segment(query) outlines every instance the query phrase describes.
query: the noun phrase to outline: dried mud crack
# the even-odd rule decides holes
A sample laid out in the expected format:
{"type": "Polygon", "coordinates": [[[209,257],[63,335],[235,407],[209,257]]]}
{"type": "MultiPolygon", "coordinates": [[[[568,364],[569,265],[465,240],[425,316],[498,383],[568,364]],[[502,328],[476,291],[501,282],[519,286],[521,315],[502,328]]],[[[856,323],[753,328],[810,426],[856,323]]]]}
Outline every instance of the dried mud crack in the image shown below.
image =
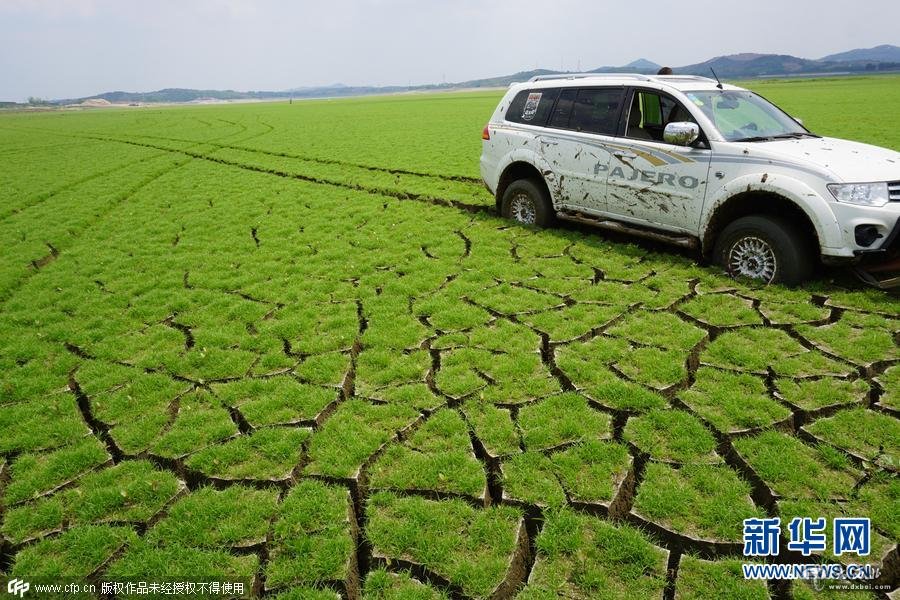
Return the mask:
{"type": "MultiPolygon", "coordinates": [[[[99,560],[84,570],[92,582],[148,564],[200,564],[249,583],[253,596],[324,593],[347,598],[371,597],[380,590],[502,600],[524,595],[590,597],[609,590],[591,588],[583,574],[600,573],[622,594],[669,598],[714,593],[735,581],[723,567],[742,559],[739,516],[791,517],[807,507],[873,519],[873,561],[882,564],[881,582],[896,589],[900,564],[895,525],[882,517],[896,479],[900,322],[893,297],[829,282],[792,290],[739,283],[673,254],[659,254],[577,228],[536,231],[497,221],[476,177],[430,174],[425,155],[380,165],[326,156],[313,123],[303,132],[303,150],[279,152],[274,134],[298,135],[273,107],[254,114],[239,106],[133,113],[154,123],[164,120],[184,138],[142,135],[151,128],[129,124],[67,134],[114,154],[139,153],[140,159],[112,166],[110,183],[130,165],[141,174],[101,203],[85,192],[106,181],[96,166],[71,177],[78,185],[52,185],[0,219],[0,227],[44,211],[67,210],[65,224],[41,219],[40,237],[10,232],[18,272],[1,282],[4,372],[0,448],[0,571],[15,576],[38,553],[52,550],[66,568],[80,569],[79,535],[96,535],[99,560]],[[635,566],[616,540],[646,559],[630,582],[620,577],[635,566]],[[190,182],[165,176],[197,158],[190,182]],[[47,525],[33,520],[51,507],[64,517],[47,525]],[[736,522],[710,518],[716,500],[736,522]]],[[[763,593],[779,599],[800,596],[799,587],[771,582],[763,593]]],[[[833,557],[804,558],[786,550],[772,562],[824,562],[833,557]]],[[[66,152],[57,136],[42,143],[66,152]]]]}

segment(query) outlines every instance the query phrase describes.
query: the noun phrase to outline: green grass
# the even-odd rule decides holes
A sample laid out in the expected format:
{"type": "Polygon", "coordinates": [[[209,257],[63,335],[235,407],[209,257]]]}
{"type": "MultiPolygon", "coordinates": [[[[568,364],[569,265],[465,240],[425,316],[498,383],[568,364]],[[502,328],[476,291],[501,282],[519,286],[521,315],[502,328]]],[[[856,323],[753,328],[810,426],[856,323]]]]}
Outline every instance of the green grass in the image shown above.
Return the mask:
{"type": "Polygon", "coordinates": [[[878,379],[883,387],[884,393],[879,402],[884,406],[892,408],[895,410],[900,410],[900,367],[895,366],[886,370],[878,379]]]}
{"type": "Polygon", "coordinates": [[[679,393],[679,398],[697,414],[721,431],[736,432],[771,425],[790,416],[790,410],[778,403],[768,395],[763,380],[753,375],[745,373],[733,373],[710,368],[701,368],[697,373],[695,384],[689,389],[679,393]]]}
{"type": "Polygon", "coordinates": [[[338,395],[334,389],[324,388],[301,384],[288,377],[274,377],[269,379],[255,380],[247,380],[226,384],[221,384],[215,387],[216,395],[222,404],[239,408],[250,424],[255,427],[278,424],[293,424],[314,419],[338,395]]]}
{"type": "Polygon", "coordinates": [[[548,334],[552,342],[559,342],[568,341],[587,334],[596,328],[604,326],[621,313],[622,306],[609,306],[582,304],[577,304],[556,310],[550,310],[523,317],[522,319],[537,330],[548,334]]]}
{"type": "Polygon", "coordinates": [[[372,467],[370,478],[371,486],[380,488],[430,490],[463,494],[478,497],[482,495],[486,485],[485,473],[482,466],[474,455],[465,423],[457,413],[447,408],[438,412],[411,436],[407,443],[390,447],[372,467]]]}
{"type": "Polygon", "coordinates": [[[681,382],[687,375],[684,353],[676,350],[664,350],[656,348],[636,348],[629,353],[615,365],[626,377],[658,390],[662,390],[681,382]]]}
{"type": "Polygon", "coordinates": [[[310,586],[308,587],[294,587],[282,592],[273,594],[272,597],[282,600],[339,600],[340,596],[338,592],[325,589],[320,589],[310,586]]]}
{"type": "Polygon", "coordinates": [[[99,567],[116,552],[135,542],[137,537],[131,528],[100,525],[83,525],[71,529],[58,537],[45,540],[26,548],[18,554],[10,572],[14,576],[37,578],[85,578],[99,567]]]}
{"type": "Polygon", "coordinates": [[[680,560],[676,591],[677,597],[686,600],[699,600],[712,597],[719,598],[729,598],[737,600],[764,600],[770,598],[764,581],[749,581],[744,578],[741,567],[742,562],[737,560],[706,561],[686,554],[680,560]]]}
{"type": "Polygon", "coordinates": [[[258,430],[248,435],[242,435],[221,444],[210,446],[191,455],[185,462],[188,467],[196,470],[209,477],[225,480],[253,479],[260,480],[283,480],[288,478],[302,457],[302,445],[308,440],[311,433],[309,429],[297,428],[268,428],[258,430]]]}
{"type": "Polygon", "coordinates": [[[821,419],[803,428],[818,438],[867,461],[878,463],[895,470],[900,466],[900,424],[896,419],[881,413],[860,408],[841,411],[831,417],[821,419]]]}
{"type": "Polygon", "coordinates": [[[646,466],[644,480],[635,502],[635,509],[638,514],[671,530],[687,536],[705,539],[740,541],[743,519],[766,516],[762,510],[754,506],[750,496],[750,485],[739,478],[735,472],[727,466],[705,465],[691,465],[676,469],[664,464],[651,463],[646,466]]]}
{"type": "Polygon", "coordinates": [[[626,341],[616,338],[598,337],[587,342],[577,342],[557,350],[557,363],[569,376],[575,386],[602,405],[612,409],[640,412],[663,406],[665,402],[661,396],[633,382],[624,380],[614,374],[609,368],[610,364],[632,349],[626,341]]]}
{"type": "Polygon", "coordinates": [[[881,530],[889,537],[893,539],[900,537],[900,481],[886,473],[880,473],[861,486],[857,495],[857,501],[852,503],[853,508],[857,513],[870,515],[873,525],[881,530]]]}
{"type": "Polygon", "coordinates": [[[519,411],[518,422],[522,432],[524,445],[528,449],[546,449],[565,444],[591,438],[604,439],[611,437],[611,419],[609,415],[592,409],[583,397],[573,393],[564,393],[547,399],[539,403],[524,407],[519,411]]]}
{"type": "Polygon", "coordinates": [[[363,595],[364,598],[374,600],[441,600],[447,598],[447,595],[420,582],[407,574],[397,574],[382,570],[373,570],[367,577],[363,595]]]}
{"type": "Polygon", "coordinates": [[[645,344],[671,349],[689,350],[704,337],[703,331],[695,326],[687,323],[670,313],[662,312],[638,312],[626,318],[622,323],[616,325],[609,330],[609,335],[645,344]]]}
{"type": "Polygon", "coordinates": [[[11,480],[5,490],[4,499],[6,504],[15,504],[51,491],[109,460],[109,457],[103,445],[95,437],[86,437],[76,443],[45,454],[26,454],[17,458],[11,468],[11,480]]]}
{"type": "Polygon", "coordinates": [[[830,406],[859,403],[863,401],[870,388],[863,380],[850,381],[828,378],[802,381],[780,380],[776,384],[782,397],[789,402],[806,410],[815,410],[830,406]]]}
{"type": "Polygon", "coordinates": [[[847,311],[835,324],[815,328],[805,325],[798,326],[798,331],[812,341],[834,353],[860,364],[868,364],[881,360],[888,360],[900,356],[893,338],[894,333],[900,326],[900,320],[887,318],[877,315],[864,315],[847,311]]]}
{"type": "Polygon", "coordinates": [[[390,439],[395,431],[411,423],[416,417],[416,411],[402,405],[372,405],[359,401],[351,401],[340,406],[337,411],[326,423],[320,432],[311,440],[309,452],[310,461],[305,472],[336,477],[352,477],[370,455],[390,439]]]}
{"type": "MultiPolygon", "coordinates": [[[[451,594],[404,571],[396,560],[416,562],[474,597],[486,597],[507,577],[522,516],[545,508],[530,580],[513,582],[520,597],[660,597],[665,583],[665,552],[641,532],[602,517],[605,507],[629,510],[629,477],[640,454],[650,455],[633,510],[681,534],[734,539],[741,514],[757,514],[731,456],[715,453],[724,436],[773,493],[780,509],[798,512],[839,505],[847,515],[868,516],[887,545],[899,538],[896,411],[900,405],[897,296],[861,287],[841,270],[794,289],[735,281],[679,252],[610,239],[598,231],[561,227],[543,231],[511,225],[491,212],[495,202],[479,180],[480,132],[502,91],[301,102],[0,114],[0,496],[0,527],[14,575],[125,578],[221,578],[264,583],[274,598],[334,598],[337,587],[358,588],[365,598],[432,598],[451,594]],[[365,540],[385,567],[353,574],[365,540]],[[788,420],[793,407],[801,409],[806,434],[767,430],[788,420]],[[847,452],[864,459],[871,476],[864,476],[847,452]]],[[[900,149],[900,118],[894,111],[860,114],[856,107],[875,96],[887,107],[900,102],[900,78],[889,77],[749,82],[817,132],[900,149]]],[[[755,597],[761,587],[735,581],[731,557],[707,563],[684,554],[675,586],[677,596],[755,597]]],[[[797,598],[813,592],[795,584],[797,598]]]]}
{"type": "Polygon", "coordinates": [[[514,548],[520,515],[517,510],[507,507],[478,510],[461,501],[455,500],[437,502],[415,497],[403,498],[380,492],[370,497],[368,509],[369,519],[368,532],[374,547],[374,552],[405,559],[432,569],[463,589],[466,593],[482,597],[486,596],[502,582],[507,562],[514,548]]]}
{"type": "Polygon", "coordinates": [[[834,457],[827,447],[813,448],[786,434],[769,431],[757,436],[736,440],[734,446],[747,460],[757,473],[778,495],[793,498],[813,498],[826,499],[846,497],[861,474],[848,465],[846,459],[840,460],[840,455],[834,457]]]}
{"type": "Polygon", "coordinates": [[[700,359],[707,364],[740,371],[764,374],[769,367],[779,375],[799,377],[821,375],[846,375],[851,372],[847,367],[815,351],[808,350],[782,330],[762,328],[750,328],[723,334],[710,344],[700,359]]]}
{"type": "Polygon", "coordinates": [[[108,469],[88,474],[81,479],[78,486],[27,505],[23,505],[9,510],[3,523],[3,533],[13,540],[20,541],[73,524],[101,523],[106,522],[139,524],[146,521],[160,511],[181,489],[178,481],[171,473],[154,469],[147,461],[129,461],[108,469]]]}
{"type": "Polygon", "coordinates": [[[279,515],[273,526],[272,554],[266,572],[266,586],[275,589],[292,584],[312,584],[322,581],[346,581],[350,574],[354,546],[349,511],[349,495],[345,490],[311,481],[304,481],[297,485],[284,500],[279,510],[279,515]]]}
{"type": "Polygon", "coordinates": [[[552,460],[544,454],[537,452],[525,452],[514,457],[503,465],[504,493],[508,498],[541,506],[557,506],[562,505],[566,502],[565,492],[556,474],[552,460]]]}
{"type": "Polygon", "coordinates": [[[744,298],[737,297],[727,294],[705,294],[697,297],[681,307],[682,311],[689,315],[706,324],[719,327],[760,324],[762,323],[760,316],[753,310],[751,302],[744,298]]]}
{"type": "Polygon", "coordinates": [[[653,410],[645,415],[631,418],[626,425],[623,438],[633,443],[641,450],[657,460],[686,463],[721,462],[721,458],[715,454],[716,443],[714,438],[698,419],[683,410],[653,410]]]}
{"type": "Polygon", "coordinates": [[[666,553],[654,545],[638,530],[626,525],[616,526],[562,509],[549,513],[543,529],[537,541],[537,557],[532,577],[518,598],[535,599],[566,597],[617,598],[656,597],[661,595],[665,583],[666,553]]]}
{"type": "Polygon", "coordinates": [[[569,498],[579,502],[608,505],[627,475],[632,462],[625,447],[617,443],[601,441],[587,441],[565,450],[548,455],[531,451],[515,456],[502,464],[504,495],[513,500],[543,506],[560,506],[569,498]]]}
{"type": "Polygon", "coordinates": [[[489,403],[472,400],[463,405],[462,409],[469,422],[484,445],[487,452],[493,456],[500,456],[516,453],[519,449],[519,436],[509,410],[499,408],[489,403]]]}
{"type": "Polygon", "coordinates": [[[249,546],[264,542],[268,529],[268,522],[276,511],[277,496],[274,492],[255,490],[235,486],[219,492],[211,488],[201,488],[175,503],[168,511],[168,515],[147,533],[148,541],[165,544],[178,542],[194,547],[204,547],[208,548],[249,546]]]}
{"type": "Polygon", "coordinates": [[[182,399],[175,421],[157,439],[150,449],[152,453],[169,458],[178,458],[216,443],[220,443],[237,434],[238,430],[227,410],[220,406],[206,393],[194,392],[182,399]]]}
{"type": "Polygon", "coordinates": [[[573,500],[591,503],[605,503],[610,501],[625,478],[632,461],[624,446],[614,443],[590,441],[553,455],[553,463],[561,483],[565,486],[573,500]]]}
{"type": "Polygon", "coordinates": [[[116,560],[109,566],[106,576],[112,581],[138,581],[144,578],[144,573],[150,572],[159,573],[165,572],[170,580],[190,580],[202,573],[201,580],[218,581],[244,582],[244,590],[248,590],[258,566],[258,557],[254,555],[236,556],[220,550],[206,550],[188,547],[177,543],[165,546],[155,546],[143,540],[137,540],[116,560]]]}

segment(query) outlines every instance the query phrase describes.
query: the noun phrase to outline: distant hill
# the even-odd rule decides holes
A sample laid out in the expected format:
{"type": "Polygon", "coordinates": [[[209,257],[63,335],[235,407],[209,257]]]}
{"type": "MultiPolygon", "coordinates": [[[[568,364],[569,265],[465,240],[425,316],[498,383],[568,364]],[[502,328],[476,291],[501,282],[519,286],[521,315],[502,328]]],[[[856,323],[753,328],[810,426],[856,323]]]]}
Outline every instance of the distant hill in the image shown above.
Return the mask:
{"type": "Polygon", "coordinates": [[[699,63],[675,68],[674,73],[679,74],[692,74],[710,76],[712,68],[720,78],[740,78],[818,72],[827,71],[828,67],[823,63],[787,55],[755,54],[738,54],[727,56],[721,56],[699,63]]]}
{"type": "Polygon", "coordinates": [[[823,57],[818,60],[825,61],[846,61],[850,62],[861,61],[890,62],[900,62],[900,47],[886,44],[866,49],[856,49],[823,57]]]}
{"type": "Polygon", "coordinates": [[[761,54],[749,53],[715,57],[704,62],[675,68],[675,74],[692,74],[710,76],[713,68],[719,77],[735,79],[816,74],[887,71],[900,70],[900,47],[892,46],[880,46],[872,49],[853,50],[841,55],[858,57],[841,61],[833,58],[814,60],[801,58],[789,55],[761,54]],[[857,58],[866,55],[873,56],[880,55],[888,58],[884,60],[857,58]]]}
{"type": "Polygon", "coordinates": [[[114,104],[139,103],[179,103],[242,100],[266,100],[295,98],[307,98],[362,95],[378,93],[390,93],[408,89],[399,87],[356,87],[339,85],[335,87],[310,87],[281,91],[254,91],[242,92],[231,90],[203,90],[180,88],[170,88],[149,92],[128,92],[120,91],[108,92],[89,97],[53,101],[57,104],[79,104],[87,100],[98,99],[106,100],[114,104]]]}
{"type": "MultiPolygon", "coordinates": [[[[176,103],[245,100],[266,100],[296,98],[317,98],[355,96],[404,92],[482,88],[503,88],[514,82],[522,82],[539,75],[569,74],[569,72],[543,69],[536,69],[508,75],[464,81],[455,83],[411,86],[350,86],[340,83],[317,87],[301,87],[280,91],[263,91],[203,90],[172,88],[149,92],[108,92],[89,97],[54,101],[54,104],[80,104],[88,100],[105,100],[114,104],[141,103],[176,103]]],[[[900,46],[882,45],[868,49],[858,49],[827,56],[817,60],[806,59],[788,55],[747,53],[716,57],[700,63],[673,68],[674,73],[710,76],[712,68],[721,79],[744,79],[762,77],[795,76],[818,74],[869,73],[882,71],[900,71],[900,46]]],[[[625,65],[600,67],[588,72],[634,72],[648,74],[655,74],[661,65],[645,58],[640,58],[625,65]]]]}
{"type": "Polygon", "coordinates": [[[505,87],[514,82],[526,81],[535,76],[557,74],[559,71],[548,70],[544,69],[535,69],[537,70],[523,71],[510,75],[466,81],[453,84],[445,84],[438,86],[418,86],[418,89],[462,88],[478,88],[505,87]]]}
{"type": "Polygon", "coordinates": [[[627,68],[634,69],[640,71],[649,71],[656,72],[663,66],[656,63],[646,59],[641,58],[627,64],[622,67],[627,68]]]}

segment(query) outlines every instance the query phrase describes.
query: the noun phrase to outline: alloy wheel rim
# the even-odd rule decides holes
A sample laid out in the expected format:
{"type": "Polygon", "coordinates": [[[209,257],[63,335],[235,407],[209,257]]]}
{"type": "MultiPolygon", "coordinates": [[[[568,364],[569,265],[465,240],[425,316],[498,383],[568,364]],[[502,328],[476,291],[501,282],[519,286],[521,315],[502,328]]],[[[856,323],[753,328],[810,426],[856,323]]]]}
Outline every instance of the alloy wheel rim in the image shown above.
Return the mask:
{"type": "Polygon", "coordinates": [[[773,281],[777,268],[777,263],[774,252],[769,243],[757,237],[743,237],[733,245],[729,254],[728,267],[731,274],[769,282],[773,281]]]}
{"type": "Polygon", "coordinates": [[[534,224],[536,220],[536,211],[534,202],[526,193],[520,193],[513,197],[510,206],[510,212],[513,219],[521,223],[528,224],[534,224]]]}

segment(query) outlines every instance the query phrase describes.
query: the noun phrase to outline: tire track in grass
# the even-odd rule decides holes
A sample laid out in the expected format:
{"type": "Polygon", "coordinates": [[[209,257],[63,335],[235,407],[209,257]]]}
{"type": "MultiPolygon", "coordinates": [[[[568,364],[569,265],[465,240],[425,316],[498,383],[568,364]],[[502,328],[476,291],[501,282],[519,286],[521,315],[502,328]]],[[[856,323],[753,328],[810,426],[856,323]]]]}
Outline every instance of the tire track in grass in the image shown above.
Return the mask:
{"type": "Polygon", "coordinates": [[[48,150],[79,145],[81,142],[74,141],[72,142],[67,142],[52,144],[47,144],[34,146],[18,147],[13,147],[6,150],[0,151],[0,157],[6,157],[21,153],[48,150]]]}
{"type": "MultiPolygon", "coordinates": [[[[288,158],[324,164],[358,168],[370,171],[386,173],[394,175],[408,175],[476,185],[484,185],[480,178],[459,175],[444,175],[407,169],[383,167],[327,158],[309,156],[280,151],[268,150],[239,145],[214,142],[205,142],[223,149],[229,149],[277,157],[288,158]]],[[[134,134],[138,137],[185,143],[193,143],[195,140],[140,134],[134,134]]],[[[268,131],[238,141],[243,142],[254,138],[258,135],[265,135],[272,132],[268,131]]]]}
{"type": "Polygon", "coordinates": [[[46,193],[39,194],[30,201],[23,205],[12,208],[0,213],[0,224],[13,216],[38,205],[54,197],[59,194],[75,189],[84,184],[99,178],[107,176],[127,168],[144,162],[148,162],[165,155],[165,153],[160,153],[149,156],[145,156],[123,163],[111,168],[85,176],[81,178],[62,185],[46,193]]]}
{"type": "Polygon", "coordinates": [[[455,208],[468,213],[478,213],[493,214],[493,206],[488,204],[479,205],[422,194],[395,190],[387,188],[372,187],[331,179],[314,177],[298,173],[294,173],[277,169],[252,165],[185,149],[168,148],[161,146],[113,138],[91,137],[99,140],[167,151],[173,153],[181,154],[194,158],[250,171],[313,183],[357,191],[404,200],[415,201],[440,206],[455,208]]]}
{"type": "MultiPolygon", "coordinates": [[[[105,217],[140,191],[162,177],[180,168],[190,162],[189,158],[168,166],[161,171],[156,172],[143,179],[135,185],[129,188],[117,198],[110,202],[106,209],[94,222],[72,236],[72,242],[69,247],[79,242],[83,235],[88,232],[103,221],[105,217]]],[[[0,296],[0,313],[4,305],[19,292],[24,285],[44,269],[35,266],[6,290],[2,292],[3,296],[0,296]]],[[[54,248],[54,262],[63,256],[65,248],[60,249],[54,248]]]]}
{"type": "MultiPolygon", "coordinates": [[[[422,201],[430,204],[453,207],[470,212],[484,212],[493,213],[493,202],[480,205],[414,192],[404,192],[389,188],[368,186],[327,178],[314,177],[272,168],[262,167],[200,153],[195,153],[188,149],[194,146],[207,145],[222,149],[231,149],[248,153],[266,155],[331,165],[337,165],[396,175],[405,175],[472,184],[482,184],[481,179],[462,176],[446,176],[401,169],[393,169],[352,163],[335,159],[327,159],[301,156],[288,153],[268,151],[217,142],[215,140],[224,139],[241,133],[233,133],[203,141],[135,134],[139,137],[157,140],[193,144],[187,148],[176,148],[117,138],[108,137],[86,132],[65,135],[86,139],[124,144],[182,154],[201,159],[258,172],[315,183],[334,186],[404,200],[422,201]]],[[[271,132],[267,131],[259,135],[265,135],[271,132]]]]}

